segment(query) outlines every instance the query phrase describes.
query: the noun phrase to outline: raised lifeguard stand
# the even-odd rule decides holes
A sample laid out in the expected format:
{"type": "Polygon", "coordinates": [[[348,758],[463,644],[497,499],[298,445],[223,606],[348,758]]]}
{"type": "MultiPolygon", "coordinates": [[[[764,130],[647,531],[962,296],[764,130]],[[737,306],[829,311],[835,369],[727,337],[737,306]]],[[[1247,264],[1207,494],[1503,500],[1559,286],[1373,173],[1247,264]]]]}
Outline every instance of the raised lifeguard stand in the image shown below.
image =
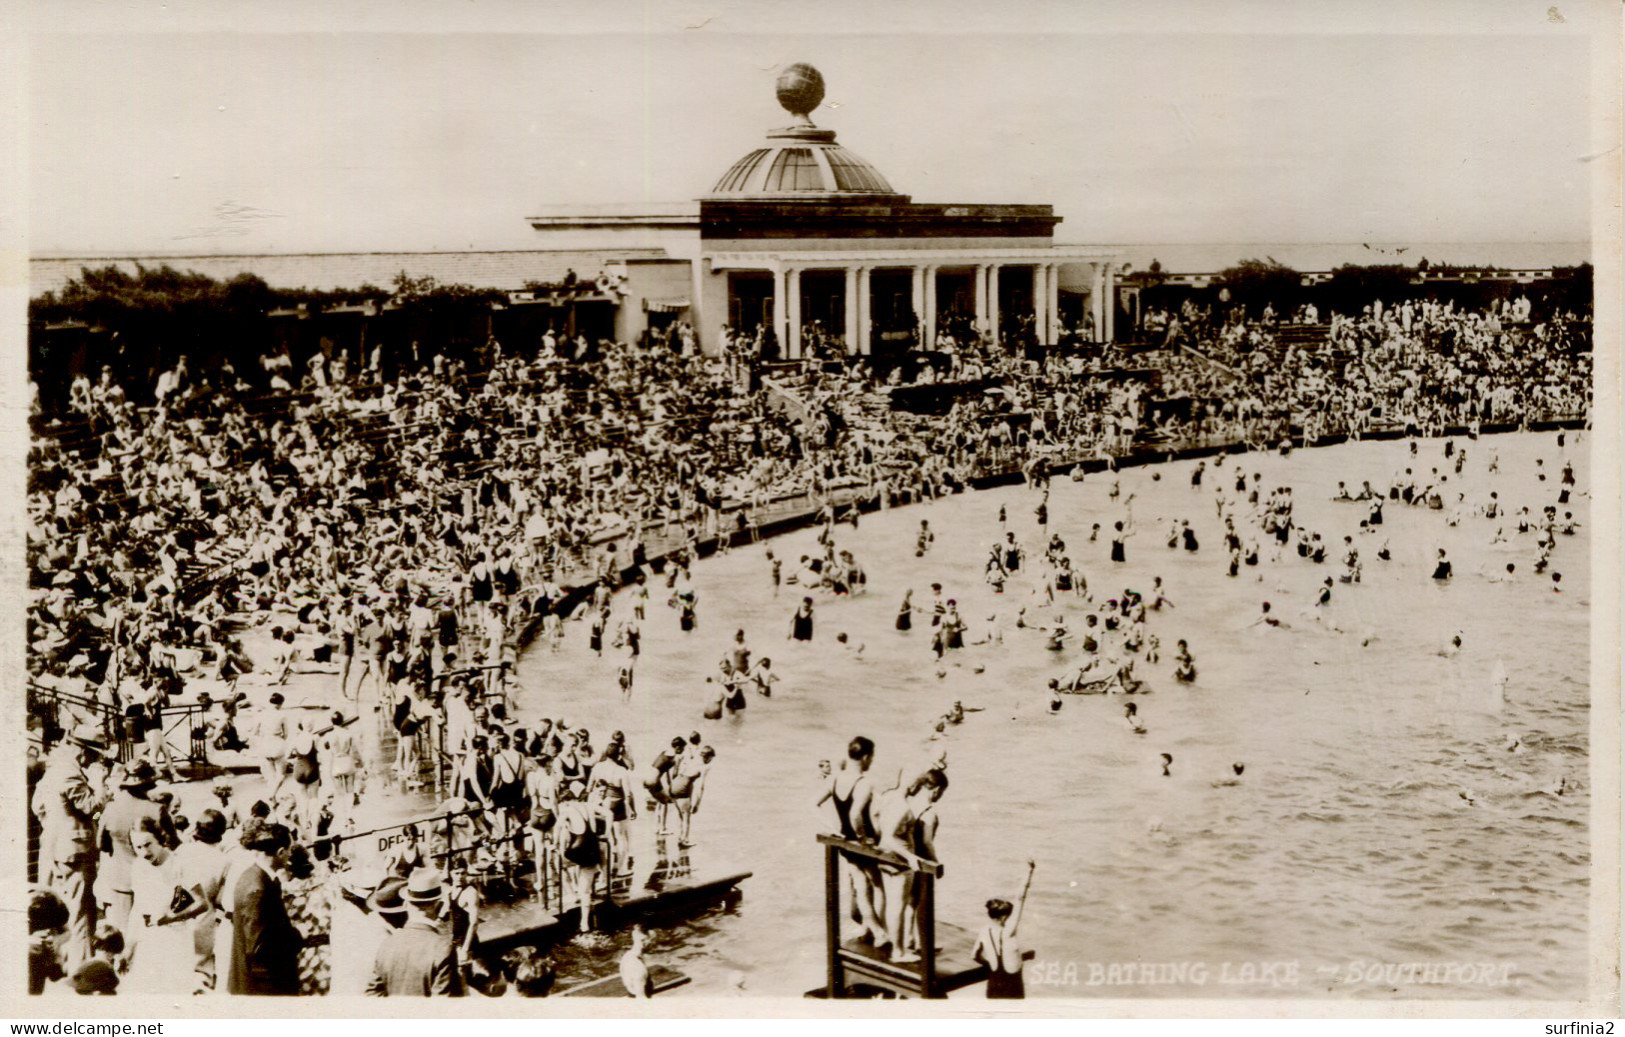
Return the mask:
{"type": "Polygon", "coordinates": [[[956,926],[938,923],[935,916],[935,881],[945,873],[942,864],[930,860],[916,864],[888,851],[836,836],[820,835],[817,840],[825,848],[826,922],[828,975],[826,987],[809,992],[808,997],[845,998],[868,996],[867,991],[885,991],[901,997],[944,998],[951,991],[988,979],[988,968],[971,960],[974,940],[969,932],[956,926]],[[917,917],[921,941],[920,962],[893,963],[874,945],[858,939],[841,939],[841,860],[843,856],[871,861],[884,866],[911,870],[921,884],[917,917]]]}

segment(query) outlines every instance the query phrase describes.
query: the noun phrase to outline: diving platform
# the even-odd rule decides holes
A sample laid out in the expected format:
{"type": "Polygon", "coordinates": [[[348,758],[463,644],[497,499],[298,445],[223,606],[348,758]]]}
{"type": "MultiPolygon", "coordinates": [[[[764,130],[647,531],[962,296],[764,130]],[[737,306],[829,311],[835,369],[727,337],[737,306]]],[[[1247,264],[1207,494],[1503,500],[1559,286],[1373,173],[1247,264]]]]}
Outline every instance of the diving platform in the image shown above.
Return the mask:
{"type": "MultiPolygon", "coordinates": [[[[729,897],[743,881],[751,877],[751,872],[737,872],[699,878],[684,878],[665,883],[657,890],[643,889],[612,893],[597,900],[593,909],[600,929],[614,931],[666,914],[708,905],[729,897]]],[[[546,946],[568,938],[580,929],[579,909],[573,906],[561,912],[549,901],[524,898],[512,902],[487,904],[482,910],[480,921],[481,946],[498,951],[521,946],[546,946]]]]}
{"type": "Polygon", "coordinates": [[[944,998],[951,992],[987,980],[989,969],[973,960],[974,936],[965,929],[935,920],[935,881],[944,874],[944,865],[934,861],[912,861],[870,845],[830,835],[820,835],[817,840],[825,849],[827,981],[823,987],[807,992],[809,997],[837,999],[883,995],[923,998],[944,998]],[[843,939],[841,932],[841,865],[843,858],[867,861],[887,869],[911,871],[918,890],[917,928],[920,935],[919,961],[893,962],[885,952],[865,939],[843,939]]]}

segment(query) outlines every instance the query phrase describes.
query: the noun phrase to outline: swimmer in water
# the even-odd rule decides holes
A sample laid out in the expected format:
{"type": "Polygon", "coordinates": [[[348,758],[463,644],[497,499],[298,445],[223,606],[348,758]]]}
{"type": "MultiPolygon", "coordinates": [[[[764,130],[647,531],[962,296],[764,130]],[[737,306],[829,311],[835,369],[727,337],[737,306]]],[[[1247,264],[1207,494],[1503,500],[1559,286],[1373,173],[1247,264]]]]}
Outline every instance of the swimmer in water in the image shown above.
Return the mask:
{"type": "Polygon", "coordinates": [[[1463,637],[1461,632],[1457,631],[1449,641],[1442,647],[1438,653],[1441,657],[1448,658],[1452,658],[1458,655],[1463,646],[1463,637]]]}
{"type": "Polygon", "coordinates": [[[1262,603],[1261,615],[1248,626],[1263,626],[1284,629],[1291,629],[1288,624],[1271,614],[1271,605],[1267,601],[1262,603]]]}
{"type": "Polygon", "coordinates": [[[772,697],[772,686],[780,680],[779,676],[772,671],[770,658],[764,656],[756,662],[754,671],[750,675],[750,679],[755,683],[757,693],[763,697],[772,697]]]}
{"type": "Polygon", "coordinates": [[[1452,575],[1452,564],[1447,560],[1445,550],[1441,547],[1437,552],[1437,558],[1431,578],[1437,581],[1448,581],[1452,575]]]}
{"type": "Polygon", "coordinates": [[[1182,683],[1193,683],[1197,677],[1197,671],[1194,663],[1194,659],[1189,650],[1187,643],[1184,639],[1180,639],[1177,643],[1175,658],[1176,664],[1174,678],[1182,683]]]}
{"type": "Polygon", "coordinates": [[[1137,704],[1133,702],[1127,702],[1124,708],[1125,721],[1132,732],[1141,735],[1146,734],[1146,729],[1137,714],[1137,704]]]}
{"type": "Polygon", "coordinates": [[[960,700],[955,700],[949,711],[943,718],[948,725],[957,725],[963,723],[967,713],[983,712],[985,707],[965,707],[960,700]]]}
{"type": "Polygon", "coordinates": [[[1046,648],[1051,651],[1063,651],[1065,640],[1070,636],[1065,624],[1065,617],[1057,612],[1053,625],[1048,630],[1046,648]]]}
{"type": "Polygon", "coordinates": [[[1240,785],[1245,766],[1242,762],[1232,763],[1233,777],[1216,780],[1210,784],[1214,787],[1231,787],[1240,785]]]}
{"type": "Polygon", "coordinates": [[[1171,754],[1163,753],[1160,756],[1161,776],[1166,777],[1171,776],[1171,766],[1173,762],[1173,758],[1171,754]]]}
{"type": "MultiPolygon", "coordinates": [[[[922,520],[916,540],[916,557],[922,557],[930,548],[934,542],[934,535],[929,526],[928,520],[922,520]]],[[[1001,525],[1002,523],[1002,509],[1001,511],[1001,525]]]]}
{"type": "Polygon", "coordinates": [[[1152,599],[1149,607],[1158,611],[1165,605],[1170,608],[1175,607],[1174,603],[1165,595],[1161,576],[1154,577],[1152,592],[1152,599]]]}
{"type": "Polygon", "coordinates": [[[1063,704],[1063,699],[1059,689],[1059,681],[1056,677],[1048,680],[1048,711],[1052,714],[1059,712],[1063,704]]]}

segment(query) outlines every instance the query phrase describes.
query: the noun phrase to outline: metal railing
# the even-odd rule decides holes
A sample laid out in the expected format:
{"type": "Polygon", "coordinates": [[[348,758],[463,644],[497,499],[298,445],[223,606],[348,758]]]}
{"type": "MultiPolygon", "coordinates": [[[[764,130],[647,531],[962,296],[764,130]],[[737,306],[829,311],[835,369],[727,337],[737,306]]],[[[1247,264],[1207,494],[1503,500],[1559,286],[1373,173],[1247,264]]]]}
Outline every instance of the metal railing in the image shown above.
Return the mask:
{"type": "Polygon", "coordinates": [[[63,740],[78,722],[95,723],[113,750],[112,755],[119,763],[129,763],[139,756],[145,745],[144,733],[136,733],[137,724],[157,723],[170,755],[195,765],[208,764],[207,725],[203,721],[210,706],[199,704],[184,704],[162,707],[154,714],[137,717],[113,705],[29,681],[27,689],[28,716],[39,719],[38,740],[41,753],[48,752],[63,740]],[[178,729],[183,733],[179,739],[174,737],[178,729]],[[71,720],[64,724],[65,713],[71,720]]]}

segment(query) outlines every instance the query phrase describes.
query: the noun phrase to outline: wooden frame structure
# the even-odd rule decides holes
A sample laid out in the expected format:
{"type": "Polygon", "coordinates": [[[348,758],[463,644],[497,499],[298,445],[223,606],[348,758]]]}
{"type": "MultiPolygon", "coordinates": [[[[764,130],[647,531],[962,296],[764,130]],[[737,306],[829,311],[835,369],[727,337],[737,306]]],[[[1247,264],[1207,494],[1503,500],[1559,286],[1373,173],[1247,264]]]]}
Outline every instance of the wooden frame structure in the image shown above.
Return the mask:
{"type": "Polygon", "coordinates": [[[827,985],[807,995],[832,999],[864,996],[864,991],[880,991],[903,997],[944,998],[949,992],[987,979],[988,969],[972,960],[972,937],[958,926],[938,924],[935,913],[935,881],[944,875],[944,865],[934,861],[914,862],[867,844],[829,835],[817,836],[825,851],[827,985]],[[867,861],[887,868],[911,870],[921,885],[917,918],[921,946],[919,962],[901,963],[891,961],[873,944],[857,939],[843,940],[841,934],[841,867],[843,858],[867,861]]]}

